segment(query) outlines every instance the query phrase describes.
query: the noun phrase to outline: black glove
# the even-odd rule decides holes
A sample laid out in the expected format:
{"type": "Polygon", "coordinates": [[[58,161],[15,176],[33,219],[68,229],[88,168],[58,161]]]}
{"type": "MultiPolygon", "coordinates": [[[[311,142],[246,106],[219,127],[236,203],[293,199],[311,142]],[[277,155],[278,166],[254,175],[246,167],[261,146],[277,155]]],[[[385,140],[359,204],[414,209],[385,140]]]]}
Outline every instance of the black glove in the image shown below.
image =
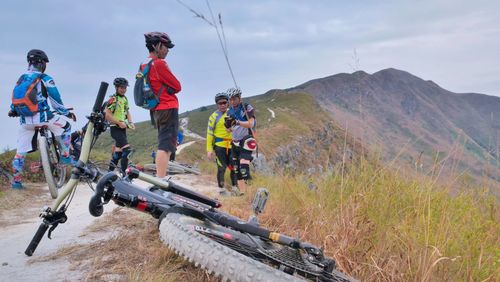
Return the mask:
{"type": "Polygon", "coordinates": [[[16,112],[18,111],[11,110],[8,112],[8,116],[11,117],[17,117],[20,115],[16,112]]]}
{"type": "Polygon", "coordinates": [[[224,122],[224,126],[228,129],[232,127],[236,122],[237,121],[233,118],[228,116],[226,116],[224,122]]]}
{"type": "Polygon", "coordinates": [[[71,119],[75,122],[76,122],[77,118],[76,120],[76,115],[74,113],[70,112],[65,116],[71,119]]]}

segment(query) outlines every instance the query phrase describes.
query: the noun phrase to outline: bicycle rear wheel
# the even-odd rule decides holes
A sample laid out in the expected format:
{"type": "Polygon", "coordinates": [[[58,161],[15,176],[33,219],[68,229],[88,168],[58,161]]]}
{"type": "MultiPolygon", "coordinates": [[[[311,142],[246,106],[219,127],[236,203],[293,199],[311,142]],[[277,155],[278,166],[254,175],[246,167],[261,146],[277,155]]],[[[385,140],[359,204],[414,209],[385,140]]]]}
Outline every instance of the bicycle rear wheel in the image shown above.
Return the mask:
{"type": "Polygon", "coordinates": [[[64,184],[66,176],[66,168],[62,165],[59,164],[59,157],[57,153],[57,149],[53,141],[49,143],[48,139],[44,136],[40,136],[38,140],[38,147],[40,152],[41,160],[45,178],[52,198],[56,199],[58,195],[58,191],[64,184]]]}

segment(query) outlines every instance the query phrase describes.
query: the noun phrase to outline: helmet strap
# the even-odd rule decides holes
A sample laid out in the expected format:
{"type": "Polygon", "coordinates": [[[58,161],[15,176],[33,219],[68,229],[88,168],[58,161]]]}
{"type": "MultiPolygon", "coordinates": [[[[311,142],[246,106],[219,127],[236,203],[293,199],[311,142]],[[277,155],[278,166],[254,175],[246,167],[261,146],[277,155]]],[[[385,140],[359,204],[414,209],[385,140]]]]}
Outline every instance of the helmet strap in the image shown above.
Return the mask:
{"type": "Polygon", "coordinates": [[[157,56],[159,55],[159,51],[161,50],[161,44],[162,46],[161,42],[156,43],[158,44],[153,45],[154,51],[157,56]]]}
{"type": "Polygon", "coordinates": [[[46,64],[45,62],[41,62],[37,65],[39,65],[39,70],[43,73],[44,73],[46,68],[46,64]]]}

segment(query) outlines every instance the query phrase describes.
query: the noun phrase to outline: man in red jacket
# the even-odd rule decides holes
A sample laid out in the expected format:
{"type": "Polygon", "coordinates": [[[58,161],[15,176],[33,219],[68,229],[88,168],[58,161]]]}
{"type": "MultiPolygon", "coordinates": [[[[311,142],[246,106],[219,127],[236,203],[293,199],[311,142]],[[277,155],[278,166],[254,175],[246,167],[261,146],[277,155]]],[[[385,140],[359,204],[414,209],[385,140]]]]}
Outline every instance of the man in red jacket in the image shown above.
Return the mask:
{"type": "Polygon", "coordinates": [[[158,148],[156,156],[157,177],[164,178],[167,174],[170,155],[176,151],[178,129],[179,125],[178,114],[178,99],[176,94],[181,91],[181,87],[180,83],[172,73],[165,60],[169,50],[175,46],[167,34],[162,32],[150,32],[145,34],[145,38],[146,46],[149,52],[149,56],[146,61],[141,64],[141,71],[152,60],[151,68],[149,72],[150,85],[153,92],[159,96],[159,103],[154,110],[154,118],[158,132],[158,148]]]}

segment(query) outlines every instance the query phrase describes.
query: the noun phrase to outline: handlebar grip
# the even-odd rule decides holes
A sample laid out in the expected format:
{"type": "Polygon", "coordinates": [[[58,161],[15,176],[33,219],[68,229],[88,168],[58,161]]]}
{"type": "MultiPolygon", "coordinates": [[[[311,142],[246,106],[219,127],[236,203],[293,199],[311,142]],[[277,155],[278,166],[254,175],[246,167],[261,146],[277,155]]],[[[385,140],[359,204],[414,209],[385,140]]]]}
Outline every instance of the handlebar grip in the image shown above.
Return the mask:
{"type": "Polygon", "coordinates": [[[49,227],[49,224],[47,224],[44,222],[42,222],[26,250],[25,249],[25,254],[28,256],[32,256],[42,238],[49,227]]]}
{"type": "Polygon", "coordinates": [[[105,82],[101,82],[99,90],[96,98],[95,103],[93,107],[93,112],[95,113],[99,112],[102,106],[106,93],[107,89],[109,84],[105,82]]]}

